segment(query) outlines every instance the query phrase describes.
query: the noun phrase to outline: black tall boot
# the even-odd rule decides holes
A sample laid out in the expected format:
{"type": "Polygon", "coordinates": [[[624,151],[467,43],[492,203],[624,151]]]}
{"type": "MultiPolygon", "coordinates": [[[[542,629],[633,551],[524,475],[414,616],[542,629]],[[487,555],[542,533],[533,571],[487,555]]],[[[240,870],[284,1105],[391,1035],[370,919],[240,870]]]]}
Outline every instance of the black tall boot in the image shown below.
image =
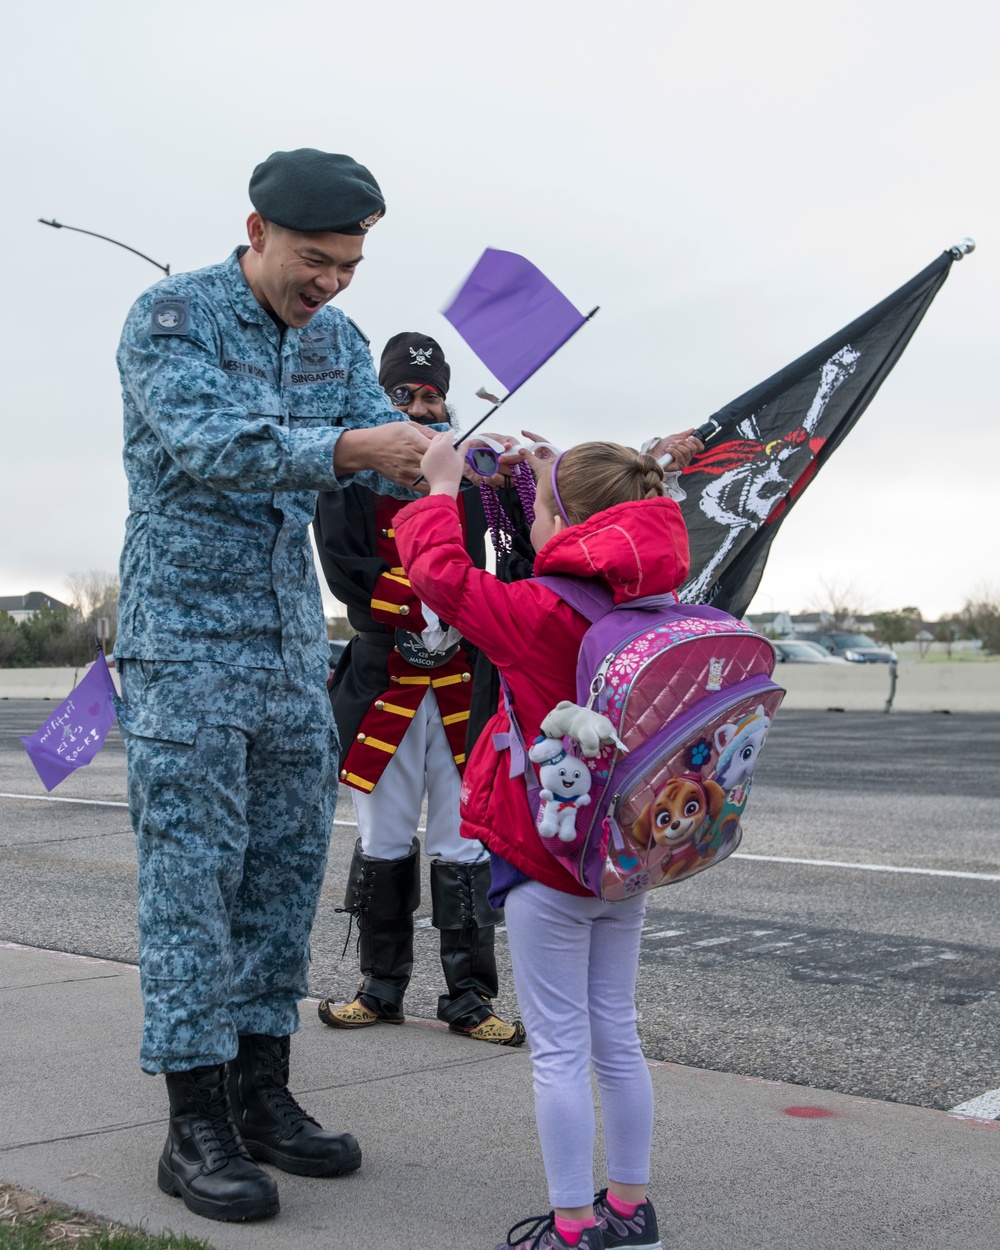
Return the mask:
{"type": "Polygon", "coordinates": [[[182,1198],[188,1208],[199,1215],[222,1221],[248,1221],[276,1215],[280,1207],[276,1183],[254,1163],[238,1132],[227,1095],[225,1064],[165,1074],[171,1114],[167,1139],[158,1167],[158,1185],[164,1192],[182,1198]]]}
{"type": "Polygon", "coordinates": [[[336,1007],[327,998],[321,1001],[318,1014],[325,1024],[339,1028],[358,1028],[382,1022],[403,1023],[402,1003],[413,967],[413,915],[420,902],[419,842],[414,837],[409,853],[400,859],[386,860],[365,855],[358,839],[351,863],[343,910],[351,914],[358,924],[360,968],[363,975],[358,994],[352,1002],[336,1007]]]}
{"type": "Polygon", "coordinates": [[[487,894],[490,884],[490,867],[487,859],[471,865],[434,860],[431,865],[432,925],[440,931],[441,962],[449,993],[439,996],[437,1017],[449,1024],[449,1030],[502,1045],[519,1046],[525,1039],[525,1031],[519,1019],[508,1024],[494,1014],[491,1003],[499,988],[494,948],[496,924],[501,917],[489,904],[487,894]]]}
{"type": "Polygon", "coordinates": [[[253,1158],[269,1162],[287,1172],[305,1176],[336,1176],[355,1171],[361,1164],[361,1147],[350,1133],[338,1134],[326,1131],[300,1107],[288,1089],[290,1038],[259,1034],[240,1035],[238,1056],[229,1065],[229,1092],[236,1123],[247,1149],[253,1158]]]}

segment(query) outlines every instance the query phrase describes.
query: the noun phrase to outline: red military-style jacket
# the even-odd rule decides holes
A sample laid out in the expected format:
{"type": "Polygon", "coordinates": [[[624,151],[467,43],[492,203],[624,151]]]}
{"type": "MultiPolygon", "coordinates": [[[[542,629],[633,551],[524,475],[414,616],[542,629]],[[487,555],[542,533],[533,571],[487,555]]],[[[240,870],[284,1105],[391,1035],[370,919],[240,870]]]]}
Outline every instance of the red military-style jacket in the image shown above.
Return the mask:
{"type": "MultiPolygon", "coordinates": [[[[411,586],[395,542],[394,516],[406,502],[374,493],[360,485],[319,495],[314,531],[321,563],[330,589],[347,608],[348,621],[357,631],[339,661],[331,687],[331,700],[341,742],[341,782],[364,792],[373,791],[428,690],[433,688],[457,769],[462,773],[466,760],[466,741],[473,690],[473,671],[478,652],[464,645],[441,667],[428,668],[409,662],[396,645],[398,629],[417,636],[426,626],[419,597],[411,586]]],[[[460,493],[464,546],[477,567],[485,567],[486,518],[477,488],[460,493]]]]}

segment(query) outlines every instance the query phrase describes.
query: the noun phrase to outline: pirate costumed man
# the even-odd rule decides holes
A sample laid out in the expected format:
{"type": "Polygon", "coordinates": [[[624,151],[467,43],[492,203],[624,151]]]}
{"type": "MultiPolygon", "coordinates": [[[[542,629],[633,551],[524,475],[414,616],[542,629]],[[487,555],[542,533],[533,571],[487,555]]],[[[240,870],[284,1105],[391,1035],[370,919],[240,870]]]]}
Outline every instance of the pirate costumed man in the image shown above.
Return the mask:
{"type": "MultiPolygon", "coordinates": [[[[335,671],[330,696],[344,749],[339,780],[353,789],[359,834],[349,871],[344,908],[358,922],[361,983],[353,1001],[336,1006],[331,997],[320,1002],[319,1017],[332,1028],[350,1029],[404,1021],[402,1005],[413,967],[414,914],[421,900],[418,826],[425,790],[428,804],[424,846],[430,858],[431,920],[440,935],[440,957],[447,991],[439,996],[437,1014],[453,1032],[501,1045],[518,1046],[526,1039],[522,1023],[500,1020],[490,1005],[499,988],[493,942],[499,915],[489,904],[490,868],[488,852],[479,842],[460,837],[459,800],[466,755],[476,656],[457,634],[423,605],[411,587],[394,542],[394,516],[406,502],[362,487],[320,493],[314,526],[320,558],[331,591],[346,605],[349,622],[356,630],[335,671]]],[[[425,334],[405,332],[390,338],[381,357],[379,380],[394,407],[412,422],[440,430],[451,425],[446,400],[451,370],[438,343],[425,334]]],[[[484,567],[487,523],[479,489],[471,485],[458,496],[468,551],[478,567],[484,567]]]]}

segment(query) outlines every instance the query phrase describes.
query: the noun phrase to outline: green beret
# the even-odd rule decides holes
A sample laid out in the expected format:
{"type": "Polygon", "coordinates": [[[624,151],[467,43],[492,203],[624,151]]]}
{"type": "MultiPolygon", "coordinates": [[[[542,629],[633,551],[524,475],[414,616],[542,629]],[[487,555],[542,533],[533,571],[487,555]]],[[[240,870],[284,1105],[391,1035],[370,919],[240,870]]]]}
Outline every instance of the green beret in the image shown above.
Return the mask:
{"type": "Polygon", "coordinates": [[[249,199],[262,217],[286,228],[305,233],[332,232],[353,235],[364,235],[385,213],[385,204],[378,184],[367,169],[346,155],[325,153],[315,149],[305,148],[289,152],[275,152],[255,168],[249,184],[249,199]]]}

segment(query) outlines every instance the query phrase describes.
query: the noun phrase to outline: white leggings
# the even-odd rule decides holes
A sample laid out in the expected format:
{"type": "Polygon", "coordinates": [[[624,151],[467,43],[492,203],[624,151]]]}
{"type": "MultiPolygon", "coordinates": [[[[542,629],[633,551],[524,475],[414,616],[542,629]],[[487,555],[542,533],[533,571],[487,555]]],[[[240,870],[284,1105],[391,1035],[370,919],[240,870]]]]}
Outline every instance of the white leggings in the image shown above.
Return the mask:
{"type": "Polygon", "coordinates": [[[505,910],[516,992],[531,1048],[536,1116],[552,1207],[573,1207],[590,1205],[595,1191],[593,1171],[595,1116],[590,1069],[596,1074],[604,1123],[608,1179],[624,1184],[648,1184],[653,1120],[653,1085],[639,1044],[634,996],[645,895],[616,904],[562,893],[533,881],[514,887],[506,899],[505,910]]]}
{"type": "Polygon", "coordinates": [[[365,855],[390,860],[406,857],[417,833],[425,787],[428,801],[424,846],[428,856],[452,863],[475,863],[488,855],[481,843],[460,836],[459,804],[461,783],[433,690],[429,689],[418,707],[403,738],[372,793],[354,792],[353,798],[362,847],[365,855]]]}

